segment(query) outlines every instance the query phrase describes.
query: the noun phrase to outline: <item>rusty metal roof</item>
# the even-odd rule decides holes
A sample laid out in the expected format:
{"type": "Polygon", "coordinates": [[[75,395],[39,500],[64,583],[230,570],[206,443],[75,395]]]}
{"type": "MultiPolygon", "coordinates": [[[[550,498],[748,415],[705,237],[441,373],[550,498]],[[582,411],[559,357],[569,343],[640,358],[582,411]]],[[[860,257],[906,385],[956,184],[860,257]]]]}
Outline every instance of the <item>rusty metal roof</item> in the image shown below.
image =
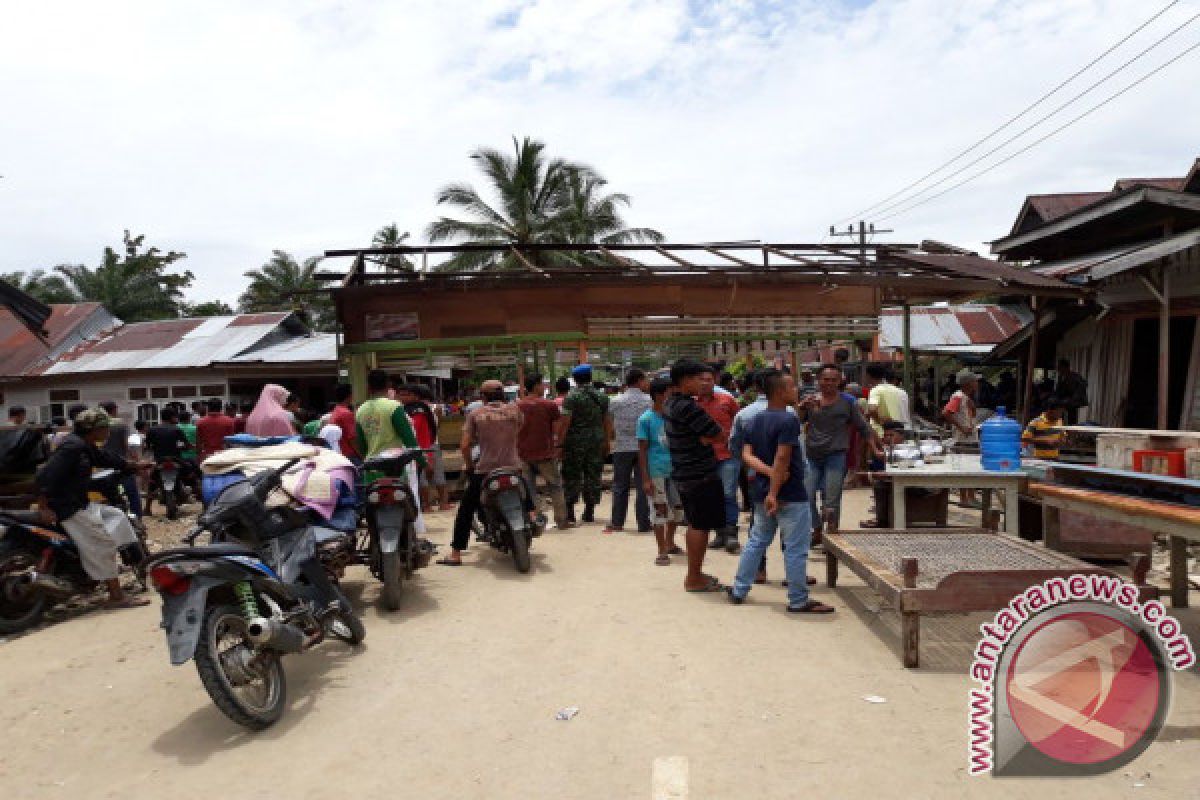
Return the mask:
{"type": "Polygon", "coordinates": [[[65,353],[41,373],[47,375],[60,375],[135,370],[206,367],[214,363],[228,361],[252,350],[273,344],[295,327],[292,313],[279,313],[166,320],[125,325],[103,338],[83,344],[65,353]]]}
{"type": "Polygon", "coordinates": [[[1186,183],[1186,177],[1177,177],[1173,178],[1133,178],[1119,179],[1114,183],[1113,192],[1118,192],[1140,186],[1146,186],[1174,191],[1183,191],[1186,183]]]}
{"type": "Polygon", "coordinates": [[[15,378],[23,376],[45,364],[65,351],[120,324],[100,303],[90,302],[75,304],[51,304],[51,315],[44,325],[47,335],[46,342],[42,342],[19,320],[9,310],[0,310],[0,377],[15,378]]]}
{"type": "MultiPolygon", "coordinates": [[[[911,307],[911,341],[914,350],[936,351],[941,350],[960,352],[975,350],[985,352],[1031,322],[1032,315],[1026,307],[1017,305],[965,304],[962,305],[911,307]]],[[[879,344],[880,348],[899,348],[903,346],[903,311],[897,308],[884,308],[880,320],[881,334],[879,344]]]]}

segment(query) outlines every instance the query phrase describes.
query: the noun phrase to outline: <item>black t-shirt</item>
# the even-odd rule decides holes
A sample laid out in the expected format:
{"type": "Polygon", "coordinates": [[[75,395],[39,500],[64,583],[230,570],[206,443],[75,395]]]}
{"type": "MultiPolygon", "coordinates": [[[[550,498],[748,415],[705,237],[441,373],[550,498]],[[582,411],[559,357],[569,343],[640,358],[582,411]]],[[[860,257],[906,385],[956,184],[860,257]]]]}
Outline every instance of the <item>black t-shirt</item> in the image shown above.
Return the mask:
{"type": "Polygon", "coordinates": [[[717,464],[713,447],[700,441],[702,437],[719,437],[723,430],[690,396],[675,394],[668,398],[663,407],[664,425],[672,462],[671,478],[676,481],[693,481],[702,479],[716,472],[717,464]]]}
{"type": "Polygon", "coordinates": [[[191,448],[181,430],[176,424],[165,424],[151,427],[146,434],[147,443],[156,461],[160,461],[167,458],[181,460],[183,451],[191,448]]]}
{"type": "Polygon", "coordinates": [[[113,468],[122,471],[126,469],[126,461],[93,446],[82,438],[72,433],[65,437],[35,477],[35,481],[40,491],[46,496],[48,505],[62,521],[88,506],[88,489],[93,468],[113,468]]]}
{"type": "MultiPolygon", "coordinates": [[[[797,416],[787,410],[777,409],[767,409],[756,415],[750,422],[746,440],[751,446],[756,457],[773,467],[779,445],[792,445],[788,478],[780,489],[778,499],[781,503],[804,502],[808,499],[804,484],[805,468],[804,448],[801,443],[802,426],[797,416]]],[[[767,475],[757,474],[755,480],[755,500],[764,500],[769,491],[771,481],[767,475]]]]}

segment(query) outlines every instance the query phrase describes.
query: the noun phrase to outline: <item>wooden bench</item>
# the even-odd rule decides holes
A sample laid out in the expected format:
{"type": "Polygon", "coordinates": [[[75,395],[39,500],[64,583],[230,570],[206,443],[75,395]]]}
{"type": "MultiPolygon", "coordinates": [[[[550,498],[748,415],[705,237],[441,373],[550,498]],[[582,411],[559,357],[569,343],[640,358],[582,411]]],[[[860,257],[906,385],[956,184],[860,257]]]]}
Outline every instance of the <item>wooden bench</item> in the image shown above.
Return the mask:
{"type": "Polygon", "coordinates": [[[877,592],[900,616],[904,667],[916,668],[919,664],[920,615],[943,612],[997,611],[1023,590],[1049,579],[1079,574],[1113,576],[1112,572],[1019,539],[983,529],[842,531],[824,534],[828,586],[836,587],[840,561],[877,592]]]}
{"type": "Polygon", "coordinates": [[[1043,511],[1044,540],[1047,547],[1055,547],[1058,542],[1060,512],[1064,510],[1082,513],[1101,519],[1137,526],[1169,537],[1171,602],[1175,608],[1188,607],[1187,545],[1189,541],[1200,542],[1200,508],[1088,489],[1039,483],[1031,483],[1029,492],[1041,499],[1043,511]]]}

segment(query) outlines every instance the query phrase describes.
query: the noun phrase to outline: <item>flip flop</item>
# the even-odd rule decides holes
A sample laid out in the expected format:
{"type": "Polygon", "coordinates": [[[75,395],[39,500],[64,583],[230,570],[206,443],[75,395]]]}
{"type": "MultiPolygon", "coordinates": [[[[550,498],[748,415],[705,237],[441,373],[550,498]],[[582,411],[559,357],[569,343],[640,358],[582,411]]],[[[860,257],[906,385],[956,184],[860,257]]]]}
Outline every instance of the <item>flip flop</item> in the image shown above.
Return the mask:
{"type": "Polygon", "coordinates": [[[436,563],[439,565],[455,567],[459,567],[463,565],[463,562],[460,560],[452,560],[448,558],[443,558],[436,561],[436,563]]]}
{"type": "Polygon", "coordinates": [[[671,562],[669,555],[658,555],[654,561],[655,565],[662,566],[669,566],[671,562]]]}
{"type": "Polygon", "coordinates": [[[686,589],[686,592],[691,593],[709,593],[725,591],[725,588],[716,577],[711,577],[709,583],[705,586],[700,588],[686,589]]]}
{"type": "Polygon", "coordinates": [[[685,551],[677,546],[673,546],[668,552],[669,555],[686,555],[685,551]]]}
{"type": "Polygon", "coordinates": [[[791,613],[824,614],[829,614],[834,612],[835,608],[815,600],[811,600],[801,606],[788,606],[787,611],[791,613]]]}

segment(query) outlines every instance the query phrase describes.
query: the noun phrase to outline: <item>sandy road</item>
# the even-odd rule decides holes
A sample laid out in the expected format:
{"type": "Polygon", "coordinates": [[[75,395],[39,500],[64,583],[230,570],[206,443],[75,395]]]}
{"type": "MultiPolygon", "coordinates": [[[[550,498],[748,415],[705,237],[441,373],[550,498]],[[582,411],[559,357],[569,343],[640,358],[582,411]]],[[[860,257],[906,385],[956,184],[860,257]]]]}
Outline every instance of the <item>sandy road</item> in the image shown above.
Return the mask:
{"type": "MultiPolygon", "coordinates": [[[[533,574],[520,577],[500,554],[473,548],[464,568],[429,567],[406,590],[406,607],[395,615],[377,610],[377,585],[364,573],[351,575],[347,590],[366,607],[367,642],[359,652],[334,642],[287,661],[290,707],[281,723],[263,734],[245,734],[212,707],[191,666],[170,667],[158,623],[158,608],[83,614],[0,644],[0,722],[5,735],[0,752],[0,798],[187,797],[650,798],[655,759],[685,758],[690,798],[897,797],[1029,796],[1029,782],[969,778],[965,769],[966,669],[980,615],[934,620],[924,625],[921,670],[902,669],[894,614],[878,614],[876,597],[849,576],[835,593],[818,586],[818,596],[840,608],[832,618],[801,618],[784,613],[786,595],[780,586],[757,587],[749,604],[733,608],[719,596],[690,596],[681,590],[682,564],[656,568],[649,536],[600,534],[598,525],[567,533],[549,532],[535,547],[533,574]],[[575,704],[582,712],[569,723],[554,720],[555,710],[575,704]],[[864,702],[865,694],[886,697],[884,705],[864,702]]],[[[1180,675],[1165,737],[1126,770],[1084,781],[1036,782],[1043,796],[1200,798],[1200,677],[1180,675]]],[[[710,553],[710,570],[729,580],[736,558],[710,553]]],[[[433,515],[431,539],[448,542],[449,515],[433,515]]],[[[1194,609],[1179,615],[1200,643],[1200,617],[1194,609]]],[[[866,498],[857,491],[846,502],[862,506],[866,498]]]]}

